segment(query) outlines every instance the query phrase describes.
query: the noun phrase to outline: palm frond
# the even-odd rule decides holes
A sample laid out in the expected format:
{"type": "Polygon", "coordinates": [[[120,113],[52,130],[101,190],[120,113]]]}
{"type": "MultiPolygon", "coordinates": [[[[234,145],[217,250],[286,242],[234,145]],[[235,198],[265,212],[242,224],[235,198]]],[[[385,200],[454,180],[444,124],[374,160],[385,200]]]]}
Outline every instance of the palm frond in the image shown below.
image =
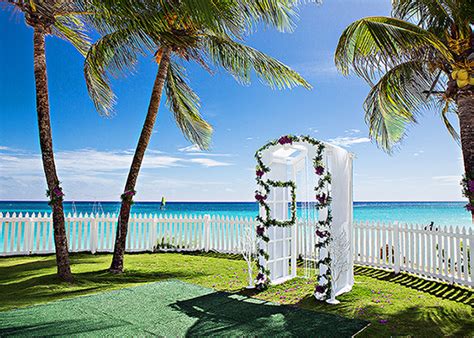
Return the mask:
{"type": "Polygon", "coordinates": [[[352,70],[370,83],[382,73],[402,63],[409,61],[422,60],[426,54],[436,54],[439,58],[449,61],[453,61],[453,56],[446,46],[433,34],[413,24],[398,19],[386,17],[369,17],[357,21],[348,26],[340,38],[335,55],[335,62],[338,69],[346,76],[352,70]]]}
{"type": "Polygon", "coordinates": [[[311,85],[300,75],[289,67],[277,60],[257,50],[234,41],[224,36],[208,35],[202,39],[203,49],[206,51],[211,62],[215,65],[223,68],[233,75],[241,83],[246,84],[250,83],[252,69],[256,73],[261,80],[272,88],[282,89],[295,87],[300,85],[310,90],[311,85]]]}
{"type": "Polygon", "coordinates": [[[393,9],[392,14],[399,19],[410,21],[442,38],[447,30],[452,28],[454,24],[464,35],[470,34],[470,29],[469,25],[474,19],[474,4],[469,4],[469,1],[447,0],[393,0],[392,5],[393,9]]]}
{"type": "Polygon", "coordinates": [[[127,29],[122,29],[106,35],[93,44],[86,56],[84,67],[85,78],[89,94],[98,112],[103,115],[107,116],[111,114],[113,106],[115,102],[115,97],[110,86],[109,74],[115,77],[133,71],[139,55],[151,51],[155,48],[155,44],[151,41],[146,34],[127,29]]]}
{"type": "Polygon", "coordinates": [[[176,123],[188,140],[197,145],[202,149],[208,149],[210,145],[212,132],[212,128],[201,116],[199,111],[200,105],[199,98],[193,90],[188,85],[183,68],[174,62],[171,62],[168,71],[166,82],[166,86],[167,102],[169,109],[173,112],[176,123]]]}
{"type": "Polygon", "coordinates": [[[85,57],[91,45],[87,30],[83,22],[78,15],[72,14],[65,14],[63,15],[59,15],[55,17],[55,22],[53,26],[53,33],[57,36],[63,39],[68,41],[85,57]]]}
{"type": "Polygon", "coordinates": [[[440,103],[443,103],[444,106],[441,112],[441,117],[444,124],[446,128],[455,141],[456,141],[459,145],[461,140],[459,134],[449,120],[448,115],[449,113],[456,114],[457,114],[457,112],[455,106],[452,101],[448,100],[441,100],[440,103]]]}
{"type": "Polygon", "coordinates": [[[384,150],[390,152],[395,145],[400,142],[405,135],[407,127],[412,124],[416,123],[417,117],[424,109],[432,107],[435,102],[430,98],[426,96],[425,92],[431,87],[437,76],[436,72],[432,72],[427,68],[425,63],[417,61],[409,61],[396,66],[386,73],[370,91],[364,103],[364,109],[366,113],[366,122],[369,127],[369,132],[372,139],[384,150]]]}

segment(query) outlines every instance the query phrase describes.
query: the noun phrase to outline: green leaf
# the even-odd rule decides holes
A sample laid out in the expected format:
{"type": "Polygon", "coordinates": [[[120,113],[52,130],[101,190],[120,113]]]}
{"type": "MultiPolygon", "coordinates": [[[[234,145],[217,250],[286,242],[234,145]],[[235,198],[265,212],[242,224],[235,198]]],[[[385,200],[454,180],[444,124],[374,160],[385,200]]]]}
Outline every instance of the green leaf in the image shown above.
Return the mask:
{"type": "Polygon", "coordinates": [[[185,75],[184,68],[171,61],[168,71],[166,82],[166,86],[167,102],[169,109],[173,112],[176,123],[188,140],[197,145],[202,149],[208,149],[210,145],[213,128],[201,117],[199,110],[200,106],[199,98],[189,86],[185,75]]]}
{"type": "Polygon", "coordinates": [[[300,85],[310,90],[311,85],[302,78],[298,73],[279,61],[257,50],[234,41],[224,36],[219,36],[209,34],[202,40],[203,48],[208,54],[211,61],[214,65],[222,67],[232,74],[238,81],[244,84],[250,83],[252,69],[259,76],[261,80],[272,88],[282,89],[295,87],[300,85]]]}
{"type": "Polygon", "coordinates": [[[390,152],[395,145],[400,142],[405,135],[407,127],[417,121],[417,116],[427,108],[433,107],[435,103],[431,97],[427,97],[426,92],[431,88],[433,83],[437,78],[437,74],[429,71],[425,63],[417,61],[411,61],[400,64],[386,73],[371,90],[364,103],[364,107],[366,114],[366,121],[369,126],[369,131],[371,138],[375,140],[384,150],[390,152]]]}
{"type": "Polygon", "coordinates": [[[435,56],[442,60],[449,62],[453,62],[453,56],[444,43],[433,34],[413,24],[398,19],[385,17],[369,17],[357,21],[348,26],[340,38],[335,56],[335,62],[338,69],[346,76],[352,70],[370,83],[382,73],[389,69],[407,61],[426,60],[427,55],[435,56]]]}

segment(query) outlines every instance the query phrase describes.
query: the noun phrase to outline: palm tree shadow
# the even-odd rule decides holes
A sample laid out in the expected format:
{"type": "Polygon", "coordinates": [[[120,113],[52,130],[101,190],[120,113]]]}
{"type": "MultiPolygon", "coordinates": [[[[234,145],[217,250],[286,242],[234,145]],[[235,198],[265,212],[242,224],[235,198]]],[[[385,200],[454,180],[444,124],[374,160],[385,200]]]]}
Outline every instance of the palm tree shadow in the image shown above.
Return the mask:
{"type": "Polygon", "coordinates": [[[271,303],[262,300],[246,297],[236,293],[217,292],[182,301],[178,301],[171,305],[174,309],[184,313],[188,316],[198,319],[188,330],[185,336],[268,336],[272,335],[305,337],[310,336],[351,336],[366,326],[368,322],[360,320],[354,320],[331,314],[315,312],[293,307],[271,303]]]}
{"type": "Polygon", "coordinates": [[[431,281],[404,273],[396,273],[389,271],[359,266],[354,266],[354,274],[369,277],[397,284],[420,291],[428,293],[442,299],[450,300],[474,306],[474,295],[472,291],[466,288],[436,281],[431,281]]]}

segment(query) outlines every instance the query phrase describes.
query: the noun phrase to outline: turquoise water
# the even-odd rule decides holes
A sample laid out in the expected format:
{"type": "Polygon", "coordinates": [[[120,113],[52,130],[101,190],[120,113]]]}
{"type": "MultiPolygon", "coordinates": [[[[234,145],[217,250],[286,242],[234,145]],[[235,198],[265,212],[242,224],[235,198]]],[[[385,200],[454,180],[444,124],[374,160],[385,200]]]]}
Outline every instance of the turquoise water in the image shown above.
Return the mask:
{"type": "MultiPolygon", "coordinates": [[[[472,226],[470,214],[465,211],[463,202],[354,202],[354,221],[378,221],[391,222],[395,221],[413,223],[428,224],[432,221],[439,225],[463,225],[472,226]]],[[[138,202],[133,205],[132,212],[141,213],[184,214],[192,214],[201,215],[205,214],[247,217],[255,217],[258,212],[257,204],[252,202],[212,202],[168,202],[165,211],[160,211],[160,202],[138,202]]],[[[119,212],[120,202],[65,202],[65,212],[76,212],[88,213],[95,211],[110,213],[119,212]]],[[[50,208],[46,202],[34,202],[0,201],[0,213],[24,212],[34,213],[43,212],[49,212],[50,208]]]]}

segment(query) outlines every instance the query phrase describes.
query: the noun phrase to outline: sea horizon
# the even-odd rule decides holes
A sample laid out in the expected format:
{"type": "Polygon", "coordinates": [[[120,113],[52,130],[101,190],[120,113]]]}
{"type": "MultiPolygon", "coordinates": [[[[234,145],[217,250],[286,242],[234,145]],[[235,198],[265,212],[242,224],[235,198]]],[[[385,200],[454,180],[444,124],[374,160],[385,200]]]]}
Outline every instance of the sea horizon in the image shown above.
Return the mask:
{"type": "MultiPolygon", "coordinates": [[[[470,215],[463,206],[467,203],[463,201],[353,201],[354,221],[384,222],[389,223],[394,222],[420,224],[429,224],[433,221],[436,225],[459,226],[473,227],[470,215]]],[[[216,215],[234,217],[255,217],[258,213],[258,206],[256,202],[248,201],[167,201],[165,210],[160,209],[161,201],[136,201],[132,208],[132,213],[141,214],[188,215],[216,215]]],[[[117,214],[120,208],[120,201],[97,201],[64,201],[64,207],[65,213],[102,213],[117,214]]],[[[9,213],[47,213],[51,211],[47,201],[35,200],[0,200],[0,212],[4,214],[9,213]]]]}

